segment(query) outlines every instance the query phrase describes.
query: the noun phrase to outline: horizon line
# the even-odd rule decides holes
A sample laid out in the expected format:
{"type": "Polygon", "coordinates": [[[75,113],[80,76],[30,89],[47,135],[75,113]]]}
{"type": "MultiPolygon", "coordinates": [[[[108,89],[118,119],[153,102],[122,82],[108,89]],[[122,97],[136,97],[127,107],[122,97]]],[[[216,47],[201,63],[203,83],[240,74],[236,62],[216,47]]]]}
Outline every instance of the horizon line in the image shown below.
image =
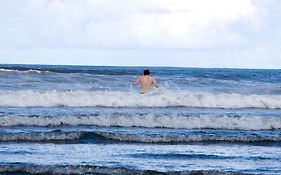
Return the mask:
{"type": "Polygon", "coordinates": [[[197,69],[229,69],[246,70],[281,70],[281,68],[257,68],[239,67],[206,67],[180,66],[174,66],[156,65],[158,66],[152,65],[98,65],[88,64],[90,65],[84,64],[55,64],[31,63],[0,63],[0,67],[2,65],[17,65],[22,66],[26,65],[37,66],[78,66],[85,67],[89,66],[96,67],[130,67],[143,68],[147,67],[154,68],[178,68],[197,69]]]}

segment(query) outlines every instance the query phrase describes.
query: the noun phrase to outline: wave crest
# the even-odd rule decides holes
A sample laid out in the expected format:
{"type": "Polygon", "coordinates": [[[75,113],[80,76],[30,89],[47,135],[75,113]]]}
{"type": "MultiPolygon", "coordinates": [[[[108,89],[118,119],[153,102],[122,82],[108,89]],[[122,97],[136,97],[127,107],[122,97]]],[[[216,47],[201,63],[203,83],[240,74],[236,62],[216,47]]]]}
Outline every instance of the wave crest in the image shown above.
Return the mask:
{"type": "Polygon", "coordinates": [[[170,91],[146,94],[145,95],[128,92],[97,92],[75,91],[61,92],[51,91],[45,92],[23,91],[2,91],[0,94],[0,106],[19,107],[34,107],[38,106],[47,107],[58,106],[81,107],[94,107],[98,106],[107,107],[173,107],[177,106],[188,107],[223,108],[262,108],[281,109],[281,95],[248,95],[229,93],[214,94],[214,93],[201,92],[196,93],[192,92],[170,91]]]}
{"type": "Polygon", "coordinates": [[[183,133],[169,132],[156,132],[149,133],[145,131],[135,133],[120,131],[71,131],[53,130],[55,131],[32,132],[4,133],[0,133],[0,141],[3,142],[53,142],[74,143],[115,143],[115,141],[122,142],[128,142],[151,143],[176,143],[199,142],[226,142],[249,143],[261,143],[273,143],[281,142],[281,137],[279,132],[277,133],[265,131],[246,131],[237,133],[237,131],[225,131],[217,132],[213,130],[205,130],[197,131],[191,130],[183,133]]]}
{"type": "Polygon", "coordinates": [[[34,116],[4,116],[0,117],[0,126],[59,126],[63,125],[70,126],[77,126],[81,125],[90,126],[113,127],[134,127],[157,128],[172,128],[195,129],[218,129],[241,130],[277,130],[281,129],[281,117],[272,117],[250,116],[232,116],[224,115],[226,116],[204,115],[196,116],[174,115],[168,115],[170,114],[160,116],[152,114],[142,115],[132,114],[134,115],[125,115],[107,114],[109,115],[93,116],[34,116]]]}

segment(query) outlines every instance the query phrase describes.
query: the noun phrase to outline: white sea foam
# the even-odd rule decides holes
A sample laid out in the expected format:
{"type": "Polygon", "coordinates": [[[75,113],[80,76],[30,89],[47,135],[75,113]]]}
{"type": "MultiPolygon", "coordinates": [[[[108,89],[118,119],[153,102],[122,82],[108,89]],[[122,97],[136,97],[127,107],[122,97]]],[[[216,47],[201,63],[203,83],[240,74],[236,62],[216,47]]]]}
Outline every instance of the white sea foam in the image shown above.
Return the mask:
{"type": "Polygon", "coordinates": [[[198,107],[221,108],[264,108],[281,109],[281,95],[248,95],[229,93],[222,93],[218,94],[202,92],[171,91],[167,91],[156,93],[145,94],[145,95],[129,92],[97,92],[75,91],[61,92],[51,91],[45,92],[23,91],[2,91],[0,94],[0,106],[21,107],[30,107],[41,106],[45,107],[58,106],[81,107],[93,107],[97,106],[112,107],[166,107],[171,106],[198,107]]]}
{"type": "MultiPolygon", "coordinates": [[[[250,133],[246,134],[237,134],[237,132],[220,134],[208,133],[209,132],[193,134],[195,133],[180,133],[176,134],[162,133],[157,133],[159,134],[145,132],[139,133],[120,132],[116,132],[92,131],[94,132],[76,131],[69,132],[61,131],[55,131],[53,132],[37,132],[27,133],[23,132],[17,133],[10,133],[0,134],[0,141],[6,141],[4,142],[15,141],[41,141],[45,142],[54,141],[72,141],[76,140],[78,141],[84,137],[90,137],[96,141],[94,137],[102,137],[105,139],[109,139],[117,141],[133,142],[154,143],[159,143],[182,142],[210,142],[214,141],[229,142],[281,142],[281,135],[260,134],[262,135],[250,133]]],[[[244,132],[249,132],[248,130],[244,132]]]]}
{"type": "Polygon", "coordinates": [[[269,136],[249,135],[245,135],[247,136],[241,135],[229,135],[203,134],[199,134],[195,135],[190,134],[186,135],[182,134],[174,135],[167,135],[143,134],[132,134],[124,133],[126,134],[111,132],[112,133],[106,132],[95,132],[98,134],[108,139],[111,139],[119,141],[141,142],[146,143],[159,143],[180,142],[210,142],[214,141],[229,142],[269,142],[267,141],[279,142],[281,141],[281,137],[275,136],[269,136]]]}
{"type": "Polygon", "coordinates": [[[0,72],[15,72],[17,70],[7,69],[0,68],[0,72]]]}
{"type": "Polygon", "coordinates": [[[8,69],[0,68],[0,72],[4,72],[19,73],[33,73],[38,74],[45,73],[49,73],[49,71],[42,71],[33,69],[25,70],[20,70],[8,69]]]}
{"type": "Polygon", "coordinates": [[[203,115],[199,116],[169,115],[159,116],[151,114],[146,115],[129,115],[125,116],[121,115],[114,115],[92,116],[59,116],[50,117],[13,116],[4,116],[0,117],[0,126],[17,126],[21,125],[28,126],[50,126],[69,125],[73,126],[82,125],[89,125],[105,127],[117,126],[120,127],[136,127],[159,128],[173,128],[196,129],[203,129],[207,128],[218,129],[245,130],[276,130],[281,129],[281,118],[279,117],[246,116],[236,117],[227,116],[203,115]]]}
{"type": "Polygon", "coordinates": [[[22,132],[20,133],[11,133],[1,134],[0,137],[0,141],[48,141],[65,140],[72,140],[80,138],[83,133],[81,132],[42,132],[26,133],[22,132]]]}

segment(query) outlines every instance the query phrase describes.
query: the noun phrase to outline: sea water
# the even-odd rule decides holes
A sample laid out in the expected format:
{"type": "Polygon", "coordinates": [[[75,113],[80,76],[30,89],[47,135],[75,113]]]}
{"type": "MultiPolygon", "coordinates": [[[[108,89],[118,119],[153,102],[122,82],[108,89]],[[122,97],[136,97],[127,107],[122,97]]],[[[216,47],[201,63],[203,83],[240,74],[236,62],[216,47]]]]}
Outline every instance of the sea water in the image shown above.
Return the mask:
{"type": "Polygon", "coordinates": [[[191,173],[206,174],[281,174],[281,70],[212,69],[186,68],[149,67],[151,73],[159,83],[161,87],[146,94],[139,94],[139,87],[133,88],[129,85],[143,73],[144,67],[106,67],[84,66],[27,65],[0,65],[0,173],[34,174],[38,173],[55,174],[89,174],[93,173],[116,174],[154,174],[158,173],[169,174],[191,173]]]}

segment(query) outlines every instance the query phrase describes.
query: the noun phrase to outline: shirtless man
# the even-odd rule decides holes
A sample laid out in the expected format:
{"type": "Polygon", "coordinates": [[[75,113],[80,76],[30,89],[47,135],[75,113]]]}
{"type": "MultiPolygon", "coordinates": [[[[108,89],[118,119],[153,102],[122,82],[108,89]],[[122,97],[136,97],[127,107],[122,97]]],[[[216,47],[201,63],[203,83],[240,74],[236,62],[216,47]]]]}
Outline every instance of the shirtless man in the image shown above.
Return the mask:
{"type": "Polygon", "coordinates": [[[159,85],[156,81],[151,75],[150,77],[150,72],[147,68],[145,71],[144,69],[144,75],[140,77],[133,83],[132,84],[133,88],[134,87],[138,84],[140,84],[141,88],[141,92],[139,93],[143,94],[149,92],[152,86],[155,86],[157,89],[159,86],[159,85]]]}

